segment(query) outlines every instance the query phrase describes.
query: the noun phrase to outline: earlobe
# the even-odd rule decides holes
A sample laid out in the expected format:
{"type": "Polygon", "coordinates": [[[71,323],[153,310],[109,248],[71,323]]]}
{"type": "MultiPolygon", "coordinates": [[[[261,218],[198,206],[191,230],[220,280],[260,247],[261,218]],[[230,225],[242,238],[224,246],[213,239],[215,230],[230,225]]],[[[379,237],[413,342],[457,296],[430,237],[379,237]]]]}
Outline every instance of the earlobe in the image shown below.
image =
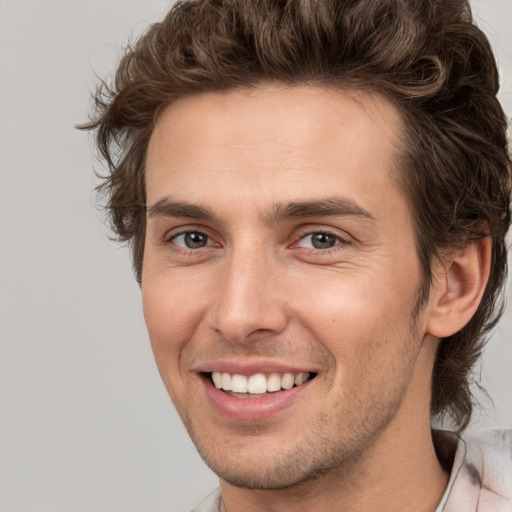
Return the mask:
{"type": "Polygon", "coordinates": [[[469,241],[464,247],[448,254],[439,266],[437,274],[436,284],[433,289],[430,313],[427,323],[427,333],[439,338],[443,338],[455,334],[467,324],[476,311],[483,295],[489,277],[492,248],[492,241],[490,237],[482,239],[469,241]]]}

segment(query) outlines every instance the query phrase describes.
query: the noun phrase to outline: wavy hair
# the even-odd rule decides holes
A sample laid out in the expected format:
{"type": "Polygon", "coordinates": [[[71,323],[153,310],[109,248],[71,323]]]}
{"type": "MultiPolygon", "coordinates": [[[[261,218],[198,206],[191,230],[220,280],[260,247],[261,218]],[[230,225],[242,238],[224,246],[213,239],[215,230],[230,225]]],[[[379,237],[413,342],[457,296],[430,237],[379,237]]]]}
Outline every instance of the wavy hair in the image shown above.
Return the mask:
{"type": "Polygon", "coordinates": [[[462,430],[468,424],[472,412],[471,371],[480,356],[488,334],[501,314],[500,297],[507,266],[505,237],[510,221],[511,162],[506,139],[506,118],[497,98],[499,79],[491,47],[484,33],[474,24],[467,0],[187,0],[176,3],[162,22],[153,24],[139,40],[127,47],[112,83],[101,82],[94,96],[95,109],[90,122],[80,128],[96,130],[96,144],[109,169],[99,188],[104,195],[112,228],[120,240],[131,244],[135,274],[140,283],[143,261],[145,230],[145,156],[152,130],[161,111],[179,97],[207,91],[217,91],[276,82],[338,88],[361,88],[384,95],[401,111],[405,126],[399,181],[407,197],[414,223],[417,251],[424,277],[417,311],[426,299],[432,279],[431,264],[443,249],[463,246],[469,240],[492,236],[492,260],[489,280],[476,314],[461,331],[441,341],[433,370],[431,411],[433,416],[448,417],[462,430]]]}

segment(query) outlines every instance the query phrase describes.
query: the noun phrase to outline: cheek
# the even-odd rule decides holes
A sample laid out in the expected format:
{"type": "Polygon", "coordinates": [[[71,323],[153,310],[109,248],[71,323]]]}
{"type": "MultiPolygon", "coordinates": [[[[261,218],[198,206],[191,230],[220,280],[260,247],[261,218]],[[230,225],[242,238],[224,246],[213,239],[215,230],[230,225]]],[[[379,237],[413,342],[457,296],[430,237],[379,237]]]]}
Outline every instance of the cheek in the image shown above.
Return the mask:
{"type": "Polygon", "coordinates": [[[338,273],[334,271],[324,272],[324,275],[312,275],[307,278],[303,275],[300,284],[300,291],[297,290],[295,304],[314,323],[321,325],[323,329],[341,332],[367,330],[373,325],[384,330],[395,327],[397,320],[409,324],[412,309],[415,303],[418,280],[413,272],[400,275],[390,269],[385,272],[379,269],[373,272],[371,268],[338,273]]]}
{"type": "Polygon", "coordinates": [[[142,287],[142,299],[144,316],[154,356],[161,373],[164,371],[172,375],[178,375],[180,355],[187,344],[193,336],[201,315],[201,306],[199,302],[200,293],[192,290],[184,290],[178,280],[166,279],[162,274],[154,277],[143,278],[142,287]]]}
{"type": "Polygon", "coordinates": [[[302,283],[302,289],[308,290],[307,297],[303,294],[297,303],[297,314],[306,330],[332,354],[337,365],[336,379],[350,379],[350,375],[357,373],[362,381],[366,379],[373,380],[371,372],[390,372],[394,364],[393,356],[400,356],[406,345],[412,342],[415,337],[411,330],[411,313],[416,300],[416,292],[419,284],[415,270],[415,264],[407,268],[387,268],[388,272],[377,271],[373,272],[369,269],[361,269],[357,272],[336,275],[332,271],[316,275],[314,279],[302,283]]]}

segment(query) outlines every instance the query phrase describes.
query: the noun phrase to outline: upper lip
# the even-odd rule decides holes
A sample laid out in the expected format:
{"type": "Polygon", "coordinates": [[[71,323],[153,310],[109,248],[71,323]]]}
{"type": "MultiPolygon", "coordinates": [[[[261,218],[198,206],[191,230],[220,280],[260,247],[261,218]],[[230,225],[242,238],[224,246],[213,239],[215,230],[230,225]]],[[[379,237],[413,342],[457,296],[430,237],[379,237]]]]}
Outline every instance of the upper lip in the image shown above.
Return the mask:
{"type": "Polygon", "coordinates": [[[200,364],[193,368],[195,372],[202,373],[221,372],[249,376],[259,373],[267,373],[265,374],[277,373],[281,374],[290,373],[295,374],[305,372],[314,373],[318,373],[318,368],[304,365],[292,365],[288,363],[272,360],[257,360],[253,359],[249,360],[243,360],[223,359],[210,362],[205,362],[200,364]]]}

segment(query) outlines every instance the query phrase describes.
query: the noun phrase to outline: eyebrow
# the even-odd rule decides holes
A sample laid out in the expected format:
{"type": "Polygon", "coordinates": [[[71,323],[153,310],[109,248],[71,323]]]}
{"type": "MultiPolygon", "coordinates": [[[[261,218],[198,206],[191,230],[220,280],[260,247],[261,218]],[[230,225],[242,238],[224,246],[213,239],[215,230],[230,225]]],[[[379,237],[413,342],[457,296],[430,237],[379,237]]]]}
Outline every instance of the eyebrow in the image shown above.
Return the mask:
{"type": "Polygon", "coordinates": [[[354,201],[350,199],[342,197],[328,197],[322,199],[311,201],[305,201],[281,203],[276,204],[268,217],[269,222],[272,223],[287,219],[291,219],[326,216],[349,216],[362,217],[369,220],[375,221],[375,217],[354,201]]]}
{"type": "Polygon", "coordinates": [[[173,201],[170,198],[166,197],[159,200],[151,206],[147,208],[148,216],[149,218],[158,217],[171,217],[186,218],[200,220],[214,220],[216,217],[212,210],[196,204],[173,201]]]}
{"type": "MultiPolygon", "coordinates": [[[[275,204],[269,214],[265,216],[268,222],[272,224],[284,220],[328,216],[353,216],[375,221],[375,217],[362,207],[352,200],[344,197],[329,197],[321,199],[308,201],[293,201],[275,204]]],[[[147,208],[148,218],[159,217],[173,217],[200,220],[214,220],[218,219],[211,209],[197,204],[175,201],[165,196],[147,208]]]]}

